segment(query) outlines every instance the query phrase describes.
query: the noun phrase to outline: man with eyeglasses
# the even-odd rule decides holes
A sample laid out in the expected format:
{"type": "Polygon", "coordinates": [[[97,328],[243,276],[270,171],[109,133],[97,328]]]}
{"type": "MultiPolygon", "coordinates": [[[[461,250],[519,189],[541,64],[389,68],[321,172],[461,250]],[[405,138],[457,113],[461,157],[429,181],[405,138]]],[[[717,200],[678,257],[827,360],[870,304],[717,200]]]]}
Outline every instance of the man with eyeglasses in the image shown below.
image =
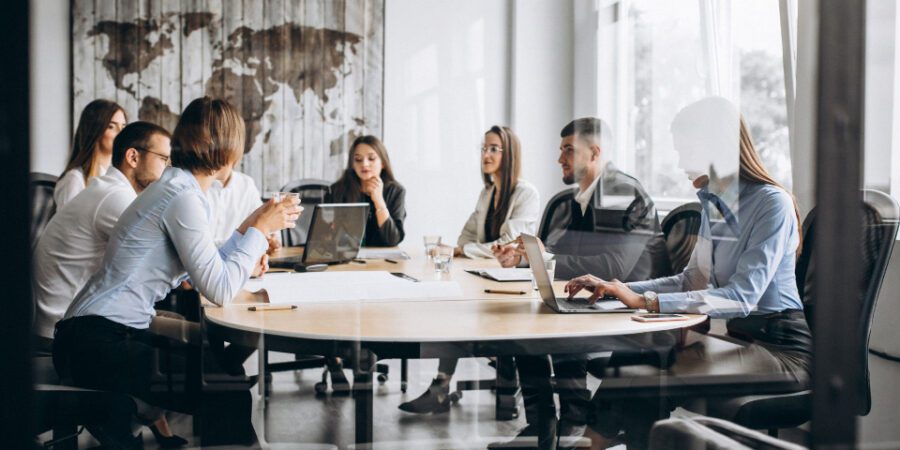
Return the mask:
{"type": "MultiPolygon", "coordinates": [[[[599,118],[586,117],[574,120],[562,128],[558,162],[561,166],[564,184],[575,186],[559,193],[548,202],[539,231],[545,246],[544,259],[556,259],[555,279],[570,279],[587,273],[602,273],[603,278],[635,281],[668,274],[668,259],[653,201],[636,179],[618,170],[611,161],[612,137],[608,125],[599,118]]],[[[549,448],[556,442],[535,442],[537,435],[553,441],[556,434],[560,437],[560,448],[572,448],[585,429],[590,409],[590,393],[586,384],[586,361],[594,355],[552,355],[555,388],[560,400],[560,417],[557,423],[551,385],[551,364],[547,355],[516,356],[528,425],[514,441],[490,446],[496,448],[549,448]],[[543,423],[538,423],[538,416],[549,418],[543,423]]],[[[524,248],[520,240],[515,244],[494,248],[494,254],[503,267],[527,266],[524,248]]]]}
{"type": "Polygon", "coordinates": [[[34,266],[33,291],[36,305],[35,330],[37,348],[51,351],[55,323],[60,320],[75,296],[101,264],[109,238],[119,218],[140,192],[159,179],[170,162],[170,133],[163,128],[148,122],[135,122],[126,126],[116,137],[113,144],[112,165],[105,175],[92,180],[88,186],[53,216],[35,247],[33,262],[34,266]]]}

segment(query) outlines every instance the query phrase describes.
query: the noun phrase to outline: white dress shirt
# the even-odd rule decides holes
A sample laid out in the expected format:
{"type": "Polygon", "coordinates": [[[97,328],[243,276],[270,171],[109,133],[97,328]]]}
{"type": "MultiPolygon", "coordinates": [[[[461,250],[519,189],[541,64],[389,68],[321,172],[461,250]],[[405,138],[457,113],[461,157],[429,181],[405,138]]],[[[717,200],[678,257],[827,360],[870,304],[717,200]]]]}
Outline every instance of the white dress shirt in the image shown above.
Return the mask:
{"type": "Polygon", "coordinates": [[[209,204],[195,177],[190,172],[171,166],[127,208],[120,218],[109,241],[101,268],[93,275],[66,312],[65,318],[96,315],[133,328],[147,329],[155,315],[154,304],[163,298],[182,281],[189,277],[194,289],[218,306],[229,302],[249,278],[254,267],[268,247],[265,235],[251,226],[243,236],[235,231],[227,242],[217,249],[211,236],[209,204]]]}
{"type": "MultiPolygon", "coordinates": [[[[79,168],[75,168],[70,170],[57,180],[53,196],[56,207],[56,211],[58,211],[76,196],[86,188],[86,185],[83,171],[79,168]]],[[[99,176],[105,175],[108,169],[107,167],[101,167],[99,176]]]]}
{"type": "Polygon", "coordinates": [[[484,227],[495,186],[489,186],[482,190],[479,196],[475,211],[471,214],[459,237],[457,245],[463,248],[463,253],[470,258],[492,258],[491,245],[496,244],[506,244],[512,242],[522,233],[534,234],[537,227],[538,218],[540,213],[540,203],[538,191],[533,185],[523,180],[519,180],[511,196],[509,208],[499,231],[501,236],[494,242],[485,242],[484,227]]]}
{"type": "Polygon", "coordinates": [[[601,176],[599,174],[592,182],[587,189],[583,191],[579,189],[575,195],[574,200],[580,205],[582,214],[585,214],[590,203],[593,198],[594,193],[596,189],[601,176]]]}
{"type": "Polygon", "coordinates": [[[55,323],[60,320],[77,293],[101,264],[108,240],[119,217],[137,195],[129,180],[117,168],[110,168],[105,175],[92,181],[90,185],[62,208],[52,217],[34,249],[32,287],[36,306],[35,333],[46,338],[52,338],[55,323]]]}
{"type": "Polygon", "coordinates": [[[227,185],[215,180],[206,193],[207,198],[209,202],[211,215],[211,228],[215,243],[224,243],[250,214],[262,205],[261,195],[252,178],[245,174],[233,170],[227,185]]]}

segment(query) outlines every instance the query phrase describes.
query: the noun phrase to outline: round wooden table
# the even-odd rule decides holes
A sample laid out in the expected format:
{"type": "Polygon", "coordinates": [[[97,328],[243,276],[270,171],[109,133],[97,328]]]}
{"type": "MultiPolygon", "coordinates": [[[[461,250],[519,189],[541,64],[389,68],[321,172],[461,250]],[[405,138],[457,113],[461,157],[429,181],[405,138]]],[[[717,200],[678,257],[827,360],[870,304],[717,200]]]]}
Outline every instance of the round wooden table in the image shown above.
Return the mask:
{"type": "MultiPolygon", "coordinates": [[[[455,281],[461,286],[462,298],[453,300],[305,303],[293,310],[249,311],[246,302],[255,300],[251,293],[244,293],[232,303],[221,307],[205,307],[204,314],[208,331],[230,341],[252,346],[263,344],[265,349],[295,353],[343,356],[353,362],[356,387],[370,385],[376,358],[420,358],[517,355],[528,354],[573,354],[605,351],[609,348],[609,338],[626,335],[664,331],[692,327],[706,320],[706,315],[690,315],[688,320],[671,322],[641,323],[631,319],[632,314],[622,313],[596,314],[558,314],[546,307],[528,282],[495,282],[467,273],[463,269],[499,267],[495,260],[454,259],[450,274],[437,275],[419,249],[407,249],[414,258],[393,263],[382,260],[367,260],[364,264],[352,263],[330,267],[328,271],[377,270],[403,273],[421,280],[436,279],[455,281]],[[522,290],[524,295],[487,294],[484,289],[522,290]]],[[[361,443],[372,442],[372,389],[354,389],[357,412],[356,442],[361,443]]],[[[560,297],[565,281],[556,281],[553,286],[560,297]]],[[[280,255],[297,254],[297,249],[284,249],[280,255]]]]}

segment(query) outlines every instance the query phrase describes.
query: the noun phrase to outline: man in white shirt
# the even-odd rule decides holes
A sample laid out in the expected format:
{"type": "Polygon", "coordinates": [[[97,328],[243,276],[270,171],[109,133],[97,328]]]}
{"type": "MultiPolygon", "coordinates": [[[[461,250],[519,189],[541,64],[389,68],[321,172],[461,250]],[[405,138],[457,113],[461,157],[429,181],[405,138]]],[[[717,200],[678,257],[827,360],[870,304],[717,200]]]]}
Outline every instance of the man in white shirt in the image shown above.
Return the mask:
{"type": "MultiPolygon", "coordinates": [[[[261,195],[252,178],[246,174],[233,170],[229,178],[222,182],[215,180],[206,193],[206,198],[209,203],[211,215],[211,225],[214,241],[217,246],[228,240],[246,217],[256,210],[262,203],[261,195]]],[[[269,254],[281,246],[279,236],[267,236],[269,244],[269,254]]]]}
{"type": "Polygon", "coordinates": [[[56,213],[47,226],[36,246],[33,257],[34,273],[32,284],[36,308],[35,327],[36,345],[48,351],[51,349],[55,325],[62,317],[76,295],[101,264],[110,235],[120,216],[142,190],[158,179],[170,162],[170,135],[165,129],[147,122],[135,122],[125,127],[116,138],[113,145],[112,165],[104,176],[98,178],[56,213]]]}

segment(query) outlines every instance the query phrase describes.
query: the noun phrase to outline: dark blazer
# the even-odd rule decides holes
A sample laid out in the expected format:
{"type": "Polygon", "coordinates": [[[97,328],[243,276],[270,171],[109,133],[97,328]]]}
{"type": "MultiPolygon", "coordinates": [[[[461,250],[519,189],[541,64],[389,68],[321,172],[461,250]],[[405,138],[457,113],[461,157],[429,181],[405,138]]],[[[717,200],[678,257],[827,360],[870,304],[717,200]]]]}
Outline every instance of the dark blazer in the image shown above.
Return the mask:
{"type": "Polygon", "coordinates": [[[349,193],[344,191],[338,182],[331,185],[330,193],[326,197],[326,202],[335,203],[368,202],[370,206],[367,221],[363,245],[389,247],[398,245],[405,237],[403,222],[406,216],[405,203],[405,189],[399,182],[385,182],[383,189],[383,196],[391,218],[378,227],[374,204],[369,196],[359,193],[349,193]]]}
{"type": "Polygon", "coordinates": [[[581,207],[575,200],[578,188],[564,190],[550,200],[545,210],[539,233],[549,252],[553,253],[557,262],[555,277],[565,279],[587,274],[591,274],[606,279],[618,279],[622,281],[635,281],[668,275],[668,259],[655,206],[651,198],[636,179],[616,169],[612,164],[608,164],[597,184],[588,208],[582,213],[581,207]]]}

